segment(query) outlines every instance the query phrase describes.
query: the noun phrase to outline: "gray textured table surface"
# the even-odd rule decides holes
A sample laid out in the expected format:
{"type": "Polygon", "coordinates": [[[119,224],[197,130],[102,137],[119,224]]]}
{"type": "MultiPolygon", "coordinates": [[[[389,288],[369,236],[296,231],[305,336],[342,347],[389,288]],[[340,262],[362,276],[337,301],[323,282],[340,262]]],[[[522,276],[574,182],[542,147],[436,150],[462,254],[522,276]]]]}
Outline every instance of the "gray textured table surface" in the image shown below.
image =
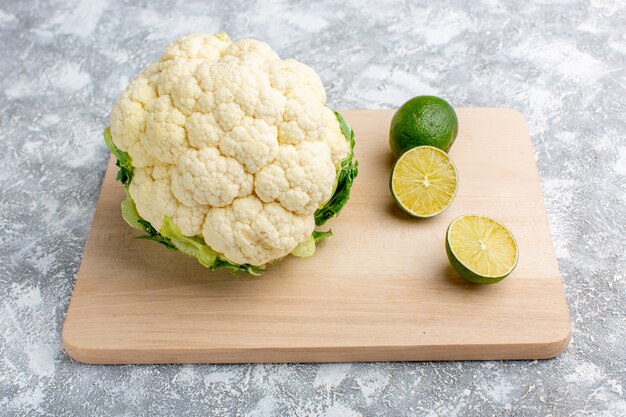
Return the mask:
{"type": "Polygon", "coordinates": [[[619,1],[546,1],[526,2],[490,0],[479,2],[443,1],[435,5],[394,3],[365,6],[358,2],[328,1],[312,6],[307,2],[218,2],[214,4],[107,1],[4,1],[0,1],[0,206],[0,415],[330,415],[530,415],[626,415],[626,297],[624,244],[626,161],[626,12],[619,1]],[[528,119],[555,245],[571,312],[574,340],[561,358],[550,361],[209,366],[85,366],[72,361],[60,346],[60,332],[89,228],[108,156],[101,134],[114,100],[126,84],[145,64],[157,58],[167,41],[191,31],[228,32],[232,38],[253,37],[269,42],[283,57],[295,57],[317,69],[327,88],[330,103],[337,108],[396,106],[415,94],[432,93],[448,98],[455,106],[497,106],[518,108],[528,119]]]}

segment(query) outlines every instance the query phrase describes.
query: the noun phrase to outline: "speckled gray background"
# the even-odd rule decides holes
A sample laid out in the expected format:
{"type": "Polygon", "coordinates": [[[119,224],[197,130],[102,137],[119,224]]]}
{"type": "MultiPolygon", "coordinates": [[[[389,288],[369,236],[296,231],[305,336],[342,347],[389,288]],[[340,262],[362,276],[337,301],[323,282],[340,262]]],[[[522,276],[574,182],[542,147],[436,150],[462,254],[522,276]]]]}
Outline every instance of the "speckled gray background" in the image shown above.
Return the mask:
{"type": "Polygon", "coordinates": [[[0,303],[0,415],[211,415],[288,416],[415,415],[626,416],[626,289],[624,248],[626,213],[626,12],[620,1],[447,1],[367,5],[349,1],[297,2],[166,2],[90,0],[48,2],[0,0],[0,303]],[[283,57],[295,57],[317,69],[327,87],[330,104],[336,108],[396,106],[415,94],[432,93],[445,97],[456,106],[500,106],[517,108],[527,116],[536,154],[552,232],[572,316],[573,340],[568,350],[558,360],[524,362],[330,364],[215,366],[84,366],[73,361],[61,350],[60,332],[94,210],[108,155],[100,135],[114,100],[134,74],[157,57],[167,41],[191,31],[228,32],[233,38],[254,37],[269,42],[283,57]]]}

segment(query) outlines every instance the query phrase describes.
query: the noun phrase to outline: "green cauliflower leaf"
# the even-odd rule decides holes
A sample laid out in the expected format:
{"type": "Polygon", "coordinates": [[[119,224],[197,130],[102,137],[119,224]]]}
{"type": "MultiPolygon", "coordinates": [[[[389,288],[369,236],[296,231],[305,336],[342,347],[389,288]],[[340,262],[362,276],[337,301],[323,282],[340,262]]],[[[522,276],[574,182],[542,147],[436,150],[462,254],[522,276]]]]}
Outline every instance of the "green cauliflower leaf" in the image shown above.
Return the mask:
{"type": "Polygon", "coordinates": [[[116,164],[119,168],[116,178],[120,182],[125,185],[129,185],[132,180],[133,174],[133,167],[131,163],[131,159],[129,155],[125,152],[116,147],[116,146],[113,142],[109,127],[107,127],[104,132],[104,136],[105,142],[111,153],[115,156],[117,160],[116,164]]]}
{"type": "Polygon", "coordinates": [[[327,230],[329,231],[315,231],[311,234],[313,238],[315,243],[318,243],[329,237],[333,235],[332,230],[327,230]]]}
{"type": "Polygon", "coordinates": [[[333,194],[329,201],[321,207],[317,209],[314,215],[316,226],[321,226],[332,217],[337,216],[349,199],[350,195],[350,191],[355,178],[358,174],[358,162],[354,157],[354,147],[355,143],[353,130],[347,123],[340,113],[334,111],[340,125],[342,133],[350,145],[350,151],[348,156],[341,161],[340,166],[340,170],[337,181],[337,185],[333,194]]]}

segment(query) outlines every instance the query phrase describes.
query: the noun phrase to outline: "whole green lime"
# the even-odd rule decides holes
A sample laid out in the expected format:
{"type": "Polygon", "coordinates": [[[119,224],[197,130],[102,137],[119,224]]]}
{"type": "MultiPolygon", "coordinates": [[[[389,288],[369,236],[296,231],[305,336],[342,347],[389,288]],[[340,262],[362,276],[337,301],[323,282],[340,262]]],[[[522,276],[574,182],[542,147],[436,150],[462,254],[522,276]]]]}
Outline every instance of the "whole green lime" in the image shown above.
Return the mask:
{"type": "Polygon", "coordinates": [[[419,146],[432,146],[447,152],[453,144],[458,132],[458,117],[450,104],[441,98],[433,96],[417,96],[404,103],[395,113],[391,121],[389,138],[391,150],[397,157],[410,149],[419,146]]]}

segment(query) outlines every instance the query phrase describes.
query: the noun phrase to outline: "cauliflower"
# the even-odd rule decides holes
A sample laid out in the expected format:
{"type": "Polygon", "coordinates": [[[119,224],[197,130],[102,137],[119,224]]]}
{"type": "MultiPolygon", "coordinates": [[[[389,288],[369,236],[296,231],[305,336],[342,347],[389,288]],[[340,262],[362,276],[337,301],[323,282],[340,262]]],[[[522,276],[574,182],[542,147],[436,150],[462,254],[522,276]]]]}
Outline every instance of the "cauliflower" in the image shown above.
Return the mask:
{"type": "Polygon", "coordinates": [[[315,243],[331,234],[314,230],[340,211],[349,198],[350,188],[358,172],[353,153],[354,134],[340,114],[325,106],[326,95],[320,79],[311,68],[295,60],[283,60],[266,44],[252,39],[233,42],[225,35],[192,34],[175,41],[167,46],[159,61],[150,65],[133,80],[115,104],[110,115],[110,128],[105,129],[105,141],[118,161],[118,179],[126,186],[126,198],[122,204],[122,215],[130,225],[147,233],[143,238],[153,240],[193,257],[210,269],[225,268],[257,274],[267,265],[288,255],[309,256],[315,252],[315,243]]]}

